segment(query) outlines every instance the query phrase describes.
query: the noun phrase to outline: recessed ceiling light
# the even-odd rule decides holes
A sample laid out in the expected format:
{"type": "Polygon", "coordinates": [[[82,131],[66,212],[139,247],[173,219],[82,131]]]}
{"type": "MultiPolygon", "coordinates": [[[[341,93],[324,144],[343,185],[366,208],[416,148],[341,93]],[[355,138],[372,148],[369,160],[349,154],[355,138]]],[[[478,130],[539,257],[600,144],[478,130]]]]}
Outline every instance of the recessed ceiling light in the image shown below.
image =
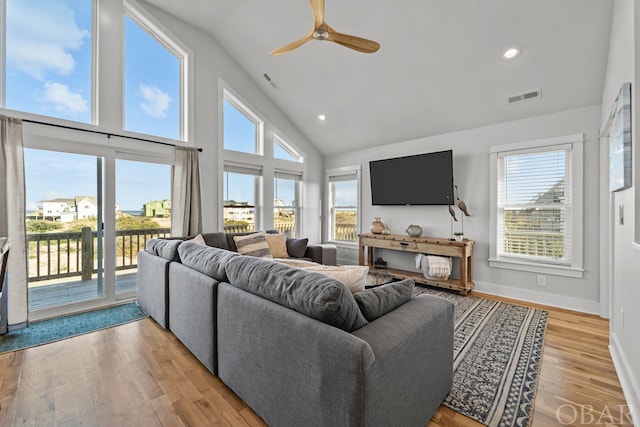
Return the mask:
{"type": "Polygon", "coordinates": [[[318,119],[322,121],[325,121],[326,120],[326,116],[327,115],[322,114],[318,115],[318,119]]]}
{"type": "Polygon", "coordinates": [[[513,46],[506,49],[503,54],[503,58],[508,60],[513,59],[519,56],[521,52],[520,48],[516,46],[513,46]]]}

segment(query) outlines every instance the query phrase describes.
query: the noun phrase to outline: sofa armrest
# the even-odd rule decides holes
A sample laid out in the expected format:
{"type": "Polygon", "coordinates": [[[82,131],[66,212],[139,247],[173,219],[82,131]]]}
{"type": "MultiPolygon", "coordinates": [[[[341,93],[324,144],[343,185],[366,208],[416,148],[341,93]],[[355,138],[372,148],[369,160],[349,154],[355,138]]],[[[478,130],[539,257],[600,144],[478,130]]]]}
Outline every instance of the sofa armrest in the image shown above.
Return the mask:
{"type": "Polygon", "coordinates": [[[337,265],[337,247],[332,244],[311,244],[313,245],[308,245],[305,253],[305,257],[311,259],[315,262],[326,265],[337,265]]]}
{"type": "Polygon", "coordinates": [[[449,301],[434,296],[421,295],[412,299],[401,306],[352,333],[371,345],[375,358],[375,362],[365,376],[365,404],[367,408],[364,425],[390,425],[425,426],[450,390],[453,379],[453,357],[454,305],[449,301]]]}
{"type": "Polygon", "coordinates": [[[169,266],[171,261],[156,255],[143,251],[139,251],[137,260],[138,268],[136,277],[137,285],[137,296],[138,304],[142,310],[148,314],[161,326],[167,330],[169,327],[169,306],[168,283],[169,266]]]}
{"type": "Polygon", "coordinates": [[[169,294],[170,304],[169,308],[170,330],[193,354],[210,372],[217,375],[217,357],[216,298],[218,281],[180,263],[171,263],[169,270],[169,294]]]}
{"type": "Polygon", "coordinates": [[[218,376],[270,425],[287,426],[347,426],[362,425],[363,416],[364,372],[374,363],[372,350],[367,343],[349,333],[257,296],[226,283],[219,283],[218,292],[218,376]]]}

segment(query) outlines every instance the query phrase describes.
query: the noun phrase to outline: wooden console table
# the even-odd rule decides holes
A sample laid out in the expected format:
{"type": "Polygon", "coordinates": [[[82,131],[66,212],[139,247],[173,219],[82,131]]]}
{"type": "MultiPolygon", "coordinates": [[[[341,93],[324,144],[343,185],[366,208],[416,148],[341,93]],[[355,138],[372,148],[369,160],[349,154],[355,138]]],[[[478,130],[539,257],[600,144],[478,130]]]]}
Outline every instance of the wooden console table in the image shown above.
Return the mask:
{"type": "Polygon", "coordinates": [[[444,238],[418,237],[412,237],[401,235],[389,235],[365,233],[359,235],[359,265],[369,265],[371,273],[391,276],[400,279],[413,279],[415,282],[459,291],[462,295],[466,295],[474,286],[472,278],[472,253],[474,241],[470,240],[454,241],[444,238]],[[391,268],[379,269],[374,268],[374,259],[373,248],[377,248],[415,253],[444,256],[457,257],[460,261],[459,278],[451,277],[447,279],[428,279],[421,273],[391,268]],[[365,264],[365,248],[368,257],[365,264]]]}

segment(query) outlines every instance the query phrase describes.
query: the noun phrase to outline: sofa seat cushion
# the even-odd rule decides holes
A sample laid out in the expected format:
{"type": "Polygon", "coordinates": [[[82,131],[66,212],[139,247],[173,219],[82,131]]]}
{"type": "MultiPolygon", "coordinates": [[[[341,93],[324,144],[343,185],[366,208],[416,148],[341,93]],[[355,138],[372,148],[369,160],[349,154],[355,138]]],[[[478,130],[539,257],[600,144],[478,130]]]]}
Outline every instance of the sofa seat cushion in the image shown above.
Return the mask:
{"type": "Polygon", "coordinates": [[[366,319],[370,322],[384,315],[402,305],[411,299],[413,295],[415,284],[413,280],[409,279],[393,282],[374,288],[355,293],[354,297],[361,311],[366,319]]]}
{"type": "Polygon", "coordinates": [[[173,240],[157,238],[154,238],[147,241],[146,247],[146,251],[151,254],[158,256],[171,261],[179,261],[178,247],[184,242],[181,240],[173,240]]]}
{"type": "Polygon", "coordinates": [[[249,292],[328,324],[349,332],[358,329],[368,323],[360,311],[353,296],[344,284],[337,280],[322,274],[306,271],[270,260],[251,257],[235,257],[228,261],[226,272],[231,284],[249,292]]]}
{"type": "Polygon", "coordinates": [[[238,253],[233,252],[223,249],[201,245],[195,242],[185,242],[179,246],[178,250],[182,264],[211,277],[219,281],[228,281],[226,270],[227,263],[233,258],[238,257],[238,253]]]}

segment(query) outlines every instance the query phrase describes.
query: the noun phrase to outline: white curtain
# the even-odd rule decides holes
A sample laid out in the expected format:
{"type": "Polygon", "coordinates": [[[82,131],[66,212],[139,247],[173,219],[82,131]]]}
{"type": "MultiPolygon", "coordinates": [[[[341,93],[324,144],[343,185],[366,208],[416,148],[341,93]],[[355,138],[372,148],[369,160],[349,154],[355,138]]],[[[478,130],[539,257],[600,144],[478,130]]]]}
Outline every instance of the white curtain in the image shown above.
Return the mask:
{"type": "Polygon", "coordinates": [[[22,120],[0,115],[0,237],[8,237],[11,245],[7,271],[8,279],[8,313],[7,317],[10,329],[14,329],[26,326],[28,317],[27,283],[26,246],[25,213],[25,193],[24,160],[22,133],[22,120]]]}
{"type": "Polygon", "coordinates": [[[192,148],[176,147],[176,161],[172,171],[171,234],[174,236],[192,236],[202,232],[202,224],[201,201],[198,150],[192,148]]]}

